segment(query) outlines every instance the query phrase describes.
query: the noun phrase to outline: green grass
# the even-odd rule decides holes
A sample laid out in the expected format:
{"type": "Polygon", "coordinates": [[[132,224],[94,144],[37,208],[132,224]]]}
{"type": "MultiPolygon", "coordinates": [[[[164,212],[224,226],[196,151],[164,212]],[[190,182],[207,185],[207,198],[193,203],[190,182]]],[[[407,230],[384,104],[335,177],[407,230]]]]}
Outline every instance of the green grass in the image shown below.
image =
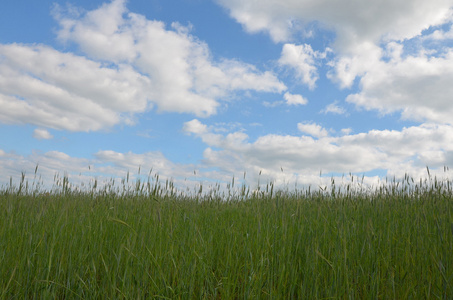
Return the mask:
{"type": "Polygon", "coordinates": [[[10,187],[0,190],[0,299],[230,299],[449,299],[453,294],[453,197],[449,182],[439,182],[435,179],[414,184],[406,177],[402,182],[391,182],[372,191],[365,191],[333,185],[329,191],[274,192],[272,184],[266,188],[268,193],[251,194],[244,189],[227,201],[216,193],[188,196],[176,193],[171,183],[150,185],[139,182],[134,190],[123,189],[114,192],[93,190],[82,192],[71,189],[66,179],[64,188],[45,193],[10,187]]]}

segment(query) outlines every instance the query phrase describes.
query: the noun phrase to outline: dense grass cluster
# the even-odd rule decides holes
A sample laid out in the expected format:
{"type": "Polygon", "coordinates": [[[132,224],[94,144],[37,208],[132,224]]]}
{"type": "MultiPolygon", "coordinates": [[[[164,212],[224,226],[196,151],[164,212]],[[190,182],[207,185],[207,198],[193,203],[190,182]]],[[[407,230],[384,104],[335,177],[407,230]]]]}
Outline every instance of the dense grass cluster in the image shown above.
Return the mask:
{"type": "Polygon", "coordinates": [[[125,192],[91,191],[77,191],[67,186],[46,193],[19,188],[5,187],[0,193],[0,299],[54,298],[59,299],[344,299],[451,299],[453,292],[453,196],[449,182],[432,180],[415,183],[406,178],[400,182],[393,181],[374,190],[360,191],[333,185],[330,190],[274,192],[272,187],[251,194],[245,190],[226,199],[211,193],[188,196],[175,193],[171,184],[138,184],[134,190],[125,192]]]}

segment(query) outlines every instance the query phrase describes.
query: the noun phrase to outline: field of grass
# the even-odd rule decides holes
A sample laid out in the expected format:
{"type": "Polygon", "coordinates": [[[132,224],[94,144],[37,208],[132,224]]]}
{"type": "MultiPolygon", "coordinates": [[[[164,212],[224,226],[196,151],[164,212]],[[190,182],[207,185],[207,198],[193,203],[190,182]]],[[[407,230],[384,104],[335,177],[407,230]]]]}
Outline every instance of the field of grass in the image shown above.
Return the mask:
{"type": "Polygon", "coordinates": [[[134,190],[112,192],[107,190],[77,191],[63,181],[61,188],[45,193],[26,188],[21,183],[19,187],[5,187],[0,192],[0,299],[279,299],[451,299],[453,295],[453,195],[450,182],[433,180],[417,183],[407,178],[400,182],[391,182],[373,190],[359,191],[333,185],[329,191],[296,191],[276,192],[267,186],[267,192],[245,193],[245,188],[235,196],[226,197],[211,193],[188,196],[175,193],[171,183],[150,185],[138,182],[134,190]]]}

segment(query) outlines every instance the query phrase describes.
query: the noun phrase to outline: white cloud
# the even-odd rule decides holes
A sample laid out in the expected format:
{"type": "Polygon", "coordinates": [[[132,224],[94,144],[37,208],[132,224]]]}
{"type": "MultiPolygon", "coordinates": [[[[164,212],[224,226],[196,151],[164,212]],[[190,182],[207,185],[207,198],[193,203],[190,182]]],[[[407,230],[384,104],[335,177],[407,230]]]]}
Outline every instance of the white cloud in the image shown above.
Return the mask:
{"type": "Polygon", "coordinates": [[[338,101],[333,101],[335,102],[331,103],[325,107],[325,108],[320,111],[321,112],[325,114],[331,113],[334,114],[343,115],[347,114],[347,111],[342,107],[338,106],[338,101]]]}
{"type": "Polygon", "coordinates": [[[0,113],[0,120],[9,123],[30,123],[45,127],[78,131],[98,130],[120,122],[131,123],[130,113],[143,111],[147,108],[146,89],[149,79],[134,71],[130,66],[122,65],[116,69],[104,67],[100,63],[68,53],[62,53],[45,46],[28,46],[16,44],[0,45],[0,66],[0,105],[5,108],[0,113]]]}
{"type": "Polygon", "coordinates": [[[194,114],[201,117],[215,114],[222,100],[236,91],[251,90],[262,92],[283,92],[287,87],[270,72],[261,72],[251,65],[233,60],[214,61],[206,44],[189,34],[190,28],[175,24],[168,30],[163,22],[147,20],[144,16],[127,11],[124,0],[115,0],[94,10],[83,14],[56,8],[54,14],[61,27],[57,34],[61,41],[75,43],[85,56],[61,52],[44,45],[0,44],[0,107],[0,122],[18,124],[29,123],[43,127],[76,131],[87,131],[105,129],[120,123],[133,124],[135,114],[147,111],[155,105],[159,111],[165,111],[194,114]]]}
{"type": "Polygon", "coordinates": [[[353,84],[356,78],[365,74],[369,70],[375,69],[383,56],[383,51],[380,46],[374,44],[369,42],[363,42],[363,43],[356,45],[354,53],[340,54],[333,60],[327,64],[332,68],[327,74],[327,77],[334,82],[338,83],[341,88],[350,88],[353,84]]]}
{"type": "Polygon", "coordinates": [[[302,95],[295,94],[291,94],[288,92],[287,91],[284,95],[284,99],[286,100],[287,105],[306,105],[308,102],[307,98],[306,100],[302,95]]]}
{"type": "Polygon", "coordinates": [[[195,119],[194,120],[184,123],[183,130],[183,131],[187,133],[202,134],[208,132],[207,127],[206,125],[201,123],[199,120],[195,119]]]}
{"type": "Polygon", "coordinates": [[[97,152],[91,159],[72,157],[65,153],[57,151],[50,151],[45,153],[35,152],[28,156],[24,156],[0,150],[0,185],[9,184],[9,179],[13,178],[13,185],[18,186],[23,171],[31,188],[34,181],[34,187],[40,186],[44,189],[50,189],[55,190],[62,185],[62,180],[64,176],[68,177],[70,185],[79,188],[89,188],[97,179],[99,189],[104,185],[111,186],[113,178],[116,182],[115,188],[123,185],[122,181],[117,179],[125,179],[129,173],[130,180],[129,184],[133,185],[134,181],[141,176],[142,180],[156,180],[155,174],[159,174],[160,181],[172,180],[181,187],[194,185],[183,180],[191,177],[196,166],[188,164],[182,165],[171,162],[161,152],[149,152],[140,154],[129,152],[123,153],[107,150],[97,152]],[[34,173],[36,167],[38,167],[36,177],[34,173]],[[148,178],[151,172],[152,177],[148,178]]]}
{"type": "MultiPolygon", "coordinates": [[[[319,28],[335,32],[335,41],[331,44],[335,58],[326,63],[331,67],[326,76],[344,88],[351,88],[355,82],[359,82],[359,91],[347,97],[347,101],[367,110],[377,110],[382,114],[397,112],[402,114],[402,118],[422,122],[435,122],[452,124],[453,105],[450,98],[453,92],[453,51],[449,44],[438,44],[452,38],[451,22],[453,18],[453,2],[449,0],[422,1],[385,0],[374,3],[352,1],[314,0],[271,0],[258,3],[250,0],[217,0],[230,11],[230,15],[251,32],[267,31],[275,41],[286,42],[295,34],[300,34],[300,28],[309,28],[315,24],[319,28]],[[429,48],[432,43],[438,43],[435,49],[429,48]]],[[[300,63],[299,79],[310,87],[314,87],[317,77],[314,51],[310,47],[285,44],[281,60],[285,57],[289,65],[297,66],[296,61],[300,63]]],[[[338,105],[332,104],[323,109],[323,113],[345,113],[338,105]]]]}
{"type": "Polygon", "coordinates": [[[71,5],[66,9],[56,4],[53,11],[55,19],[59,22],[61,28],[57,33],[59,39],[63,42],[74,41],[81,48],[83,52],[88,53],[94,58],[105,61],[122,62],[132,62],[138,54],[138,52],[135,46],[134,36],[131,31],[140,27],[140,22],[146,22],[143,16],[138,15],[133,18],[127,19],[123,17],[128,11],[126,7],[126,1],[122,0],[114,0],[109,3],[104,3],[97,9],[82,14],[79,12],[74,13],[74,9],[71,5]]]}
{"type": "Polygon", "coordinates": [[[135,192],[137,180],[141,182],[145,192],[156,184],[163,186],[160,192],[170,192],[170,187],[165,183],[171,182],[178,191],[188,194],[197,194],[202,184],[204,192],[210,189],[218,188],[217,181],[224,186],[232,180],[232,174],[228,174],[208,168],[204,165],[178,164],[170,161],[161,152],[135,153],[131,152],[123,153],[107,150],[96,152],[91,159],[72,157],[62,152],[54,151],[43,153],[35,152],[31,155],[25,156],[6,152],[0,149],[0,186],[9,187],[11,179],[13,186],[18,187],[21,180],[22,172],[24,172],[26,182],[31,192],[37,189],[41,191],[51,190],[55,192],[62,188],[64,176],[68,179],[68,183],[71,189],[91,190],[96,183],[98,191],[106,188],[112,192],[123,193],[125,188],[135,192]]]}
{"type": "MultiPolygon", "coordinates": [[[[228,9],[231,16],[244,26],[246,30],[253,33],[263,31],[268,32],[275,42],[287,42],[306,28],[316,24],[320,28],[335,32],[336,38],[332,45],[338,57],[329,64],[334,68],[329,74],[329,78],[339,83],[341,87],[351,87],[356,77],[361,76],[374,67],[374,64],[382,58],[381,44],[393,41],[404,41],[420,35],[422,31],[431,27],[441,25],[452,20],[452,11],[453,4],[451,0],[436,0],[432,1],[416,0],[409,2],[405,0],[386,0],[370,3],[366,1],[306,0],[272,0],[264,1],[242,0],[216,0],[220,4],[228,9]]],[[[309,69],[310,64],[305,64],[306,73],[309,69]]]]}
{"type": "Polygon", "coordinates": [[[263,101],[262,105],[268,108],[273,108],[278,106],[286,104],[285,103],[285,101],[272,101],[274,102],[263,101]]]}
{"type": "Polygon", "coordinates": [[[117,152],[110,150],[103,150],[98,152],[94,155],[95,159],[93,162],[97,167],[95,165],[95,171],[103,173],[112,173],[116,176],[124,176],[125,171],[129,171],[133,173],[137,174],[139,169],[146,175],[152,169],[164,176],[168,177],[180,175],[177,169],[177,165],[168,160],[161,152],[150,152],[139,154],[131,152],[123,153],[117,152]]]}
{"type": "MultiPolygon", "coordinates": [[[[18,185],[21,177],[21,173],[24,172],[31,188],[34,180],[36,188],[39,184],[42,188],[49,189],[56,184],[59,179],[69,172],[71,176],[85,172],[90,164],[90,160],[83,158],[75,158],[58,151],[50,151],[45,153],[35,152],[28,156],[23,156],[13,152],[5,152],[0,150],[0,185],[8,183],[11,177],[13,184],[18,185]],[[38,173],[36,178],[34,172],[38,165],[38,173]]],[[[89,180],[85,176],[82,181],[88,184],[89,180]]],[[[59,181],[60,185],[63,182],[59,181]]]]}
{"type": "Polygon", "coordinates": [[[314,183],[312,175],[320,172],[327,173],[369,172],[375,170],[387,170],[388,175],[404,176],[405,171],[416,177],[424,175],[427,165],[434,169],[440,169],[445,165],[451,165],[453,161],[453,127],[448,125],[423,124],[419,126],[405,128],[401,131],[375,130],[363,133],[349,135],[349,129],[342,132],[347,135],[336,137],[328,136],[326,130],[315,124],[297,124],[304,130],[311,131],[320,138],[316,139],[308,136],[286,136],[270,134],[260,137],[253,142],[247,142],[247,138],[243,132],[240,140],[228,139],[224,136],[217,135],[216,141],[205,137],[212,134],[211,130],[195,135],[200,137],[208,146],[204,153],[204,165],[219,168],[227,173],[239,174],[245,171],[257,175],[261,170],[267,178],[282,181],[295,181],[300,176],[308,183],[314,183]],[[215,151],[210,147],[220,148],[215,151]],[[281,172],[282,167],[286,172],[281,172]]]}
{"type": "Polygon", "coordinates": [[[298,123],[297,126],[300,132],[301,131],[302,132],[310,135],[317,138],[320,138],[328,136],[328,133],[326,129],[319,125],[314,123],[298,123]]]}
{"type": "Polygon", "coordinates": [[[223,136],[220,134],[214,133],[209,130],[207,125],[203,124],[199,121],[199,120],[195,119],[194,120],[184,123],[183,127],[183,131],[187,134],[194,134],[201,137],[203,142],[207,144],[216,146],[217,147],[221,147],[222,140],[223,136]]]}
{"type": "Polygon", "coordinates": [[[341,128],[341,133],[345,135],[348,135],[352,133],[353,132],[352,128],[343,128],[342,130],[341,128]]]}
{"type": "Polygon", "coordinates": [[[325,57],[325,53],[323,54],[313,50],[311,46],[307,44],[302,45],[286,44],[283,47],[280,59],[279,58],[278,62],[281,66],[285,66],[290,68],[294,70],[298,79],[304,84],[306,84],[310,89],[314,89],[317,81],[319,77],[317,71],[316,63],[315,59],[321,58],[325,57]]]}
{"type": "Polygon", "coordinates": [[[52,139],[53,137],[54,136],[50,134],[49,131],[45,130],[46,129],[36,128],[33,133],[33,137],[39,140],[46,139],[52,139]]]}
{"type": "Polygon", "coordinates": [[[371,3],[350,0],[346,1],[324,0],[270,0],[264,1],[240,0],[216,0],[222,5],[228,9],[231,16],[244,26],[250,32],[267,31],[275,41],[287,41],[298,28],[297,23],[304,25],[317,21],[327,28],[337,31],[338,37],[337,44],[343,48],[354,47],[350,42],[365,41],[377,41],[383,38],[402,39],[414,37],[430,26],[442,24],[451,17],[451,0],[436,0],[428,2],[421,0],[416,0],[409,2],[402,0],[385,0],[371,3]]]}
{"type": "Polygon", "coordinates": [[[401,112],[403,119],[444,123],[452,124],[453,105],[451,98],[453,91],[453,49],[444,54],[436,57],[421,53],[403,58],[397,54],[388,62],[381,61],[376,67],[367,71],[360,81],[361,92],[347,96],[347,101],[369,110],[374,108],[382,113],[401,112]]]}
{"type": "Polygon", "coordinates": [[[176,23],[172,24],[173,30],[167,30],[163,22],[146,20],[142,15],[128,12],[122,0],[117,0],[89,13],[82,19],[73,20],[72,26],[63,27],[59,34],[62,39],[76,42],[84,52],[99,59],[112,61],[117,63],[125,61],[132,65],[150,78],[151,84],[149,98],[163,111],[191,112],[197,115],[209,115],[214,114],[218,105],[217,99],[223,97],[232,91],[250,89],[265,92],[280,92],[287,88],[270,72],[261,73],[251,65],[231,60],[225,60],[218,62],[212,61],[208,46],[190,34],[190,28],[181,25],[176,23]],[[121,46],[118,48],[112,47],[112,44],[121,46]]]}
{"type": "MultiPolygon", "coordinates": [[[[275,181],[277,185],[298,183],[315,185],[328,183],[330,178],[320,178],[319,173],[363,173],[375,170],[386,170],[388,176],[396,176],[401,179],[406,172],[416,179],[426,176],[426,166],[430,167],[431,173],[442,176],[443,166],[453,165],[453,126],[447,125],[424,124],[397,130],[377,130],[356,134],[348,134],[336,137],[322,136],[317,139],[307,136],[297,136],[269,134],[258,138],[254,141],[248,141],[248,135],[240,131],[221,134],[215,134],[216,128],[195,121],[190,121],[186,128],[187,132],[201,138],[207,146],[203,154],[203,160],[198,164],[177,164],[170,161],[161,152],[135,153],[131,152],[123,153],[107,150],[97,152],[92,159],[72,157],[62,152],[54,151],[43,153],[36,152],[28,156],[24,156],[0,150],[0,184],[8,184],[11,175],[16,183],[20,180],[20,171],[26,171],[28,181],[32,180],[35,167],[39,165],[39,182],[54,183],[54,173],[68,176],[71,184],[81,185],[93,183],[94,179],[109,184],[111,179],[124,178],[129,170],[131,181],[137,179],[139,167],[144,178],[152,169],[153,174],[159,173],[161,180],[172,179],[179,187],[192,186],[197,182],[208,180],[226,182],[245,173],[247,184],[253,187],[260,176],[260,182],[275,181]]],[[[378,177],[365,177],[365,182],[377,183],[378,177]]],[[[120,180],[115,181],[121,184],[120,180]]]]}
{"type": "Polygon", "coordinates": [[[453,39],[453,25],[451,25],[449,29],[446,31],[440,29],[436,30],[430,34],[428,35],[423,37],[423,40],[430,40],[430,39],[438,41],[447,40],[453,39]]]}
{"type": "Polygon", "coordinates": [[[242,143],[228,143],[231,141],[235,141],[239,142],[244,141],[248,138],[247,135],[240,131],[232,133],[227,134],[225,137],[218,133],[213,133],[213,132],[224,131],[222,130],[217,130],[213,127],[208,127],[207,125],[203,124],[198,120],[194,118],[194,120],[184,123],[183,127],[183,131],[188,134],[193,134],[201,137],[203,142],[209,145],[222,148],[226,144],[230,144],[239,145],[242,143]]]}

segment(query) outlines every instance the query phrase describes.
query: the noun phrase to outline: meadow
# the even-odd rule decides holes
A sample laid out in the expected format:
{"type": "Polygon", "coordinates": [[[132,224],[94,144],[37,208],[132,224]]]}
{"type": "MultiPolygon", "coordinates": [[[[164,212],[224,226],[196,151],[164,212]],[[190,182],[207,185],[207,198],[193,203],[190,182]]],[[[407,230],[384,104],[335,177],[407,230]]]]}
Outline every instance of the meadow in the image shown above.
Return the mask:
{"type": "Polygon", "coordinates": [[[253,193],[245,185],[234,189],[234,181],[227,192],[214,189],[209,192],[179,193],[171,182],[145,181],[120,189],[91,187],[83,191],[72,187],[65,176],[51,191],[41,191],[38,187],[26,185],[23,179],[18,186],[4,186],[0,192],[0,299],[409,299],[451,299],[453,295],[453,194],[451,181],[434,179],[415,181],[408,176],[399,181],[393,180],[371,190],[366,190],[332,184],[329,188],[275,191],[272,183],[253,193]]]}

